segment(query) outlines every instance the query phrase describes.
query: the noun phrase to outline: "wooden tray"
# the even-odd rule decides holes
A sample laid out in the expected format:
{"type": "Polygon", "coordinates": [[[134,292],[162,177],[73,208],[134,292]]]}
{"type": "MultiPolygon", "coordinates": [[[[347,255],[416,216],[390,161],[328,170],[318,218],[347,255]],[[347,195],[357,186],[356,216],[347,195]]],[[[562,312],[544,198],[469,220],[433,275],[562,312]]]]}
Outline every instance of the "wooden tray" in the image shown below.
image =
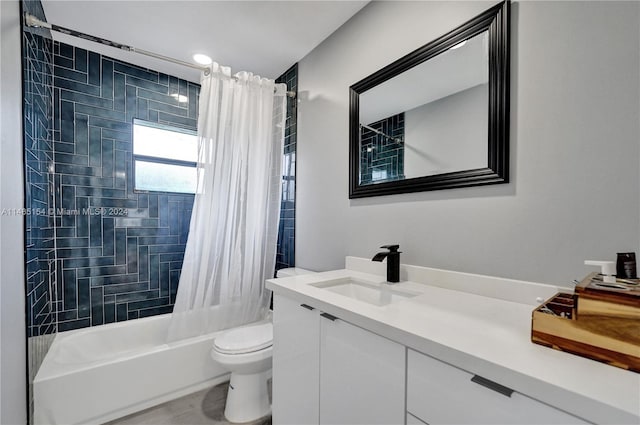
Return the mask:
{"type": "Polygon", "coordinates": [[[531,338],[532,342],[609,364],[618,367],[640,373],[640,320],[628,317],[616,317],[609,315],[576,315],[576,299],[579,305],[582,300],[579,295],[559,293],[532,312],[532,331],[531,338]]]}
{"type": "Polygon", "coordinates": [[[592,315],[596,316],[621,317],[640,320],[640,280],[618,280],[613,284],[604,283],[598,273],[591,273],[576,286],[577,304],[577,313],[578,318],[592,315]]]}

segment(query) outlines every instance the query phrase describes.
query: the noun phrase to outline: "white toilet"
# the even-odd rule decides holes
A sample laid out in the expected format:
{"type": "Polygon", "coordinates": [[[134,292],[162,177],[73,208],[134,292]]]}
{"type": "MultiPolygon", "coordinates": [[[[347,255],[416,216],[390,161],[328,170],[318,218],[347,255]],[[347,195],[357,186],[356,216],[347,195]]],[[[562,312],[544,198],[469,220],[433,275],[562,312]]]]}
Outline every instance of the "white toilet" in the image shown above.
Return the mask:
{"type": "MultiPolygon", "coordinates": [[[[214,343],[211,353],[212,358],[231,372],[231,376],[224,414],[227,420],[234,423],[250,422],[270,414],[271,410],[267,381],[271,378],[272,358],[273,330],[272,322],[270,320],[228,330],[214,339],[214,343]]],[[[277,273],[277,278],[313,273],[307,270],[298,268],[280,269],[277,273]]]]}

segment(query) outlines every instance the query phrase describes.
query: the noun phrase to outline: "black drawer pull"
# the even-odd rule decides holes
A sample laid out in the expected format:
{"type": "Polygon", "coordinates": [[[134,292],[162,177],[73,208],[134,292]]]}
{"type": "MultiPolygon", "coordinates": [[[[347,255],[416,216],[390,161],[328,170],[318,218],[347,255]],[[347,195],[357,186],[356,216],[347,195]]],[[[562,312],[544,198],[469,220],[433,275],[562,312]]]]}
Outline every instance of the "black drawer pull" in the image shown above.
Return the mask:
{"type": "Polygon", "coordinates": [[[301,304],[300,306],[304,308],[313,311],[311,310],[315,310],[315,308],[306,304],[301,304]]]}
{"type": "Polygon", "coordinates": [[[334,320],[339,319],[337,317],[327,313],[321,313],[320,316],[321,316],[332,321],[336,321],[334,320]]]}
{"type": "Polygon", "coordinates": [[[492,390],[497,392],[505,396],[510,397],[514,391],[509,388],[487,379],[482,377],[478,375],[474,375],[471,379],[471,381],[492,390]]]}

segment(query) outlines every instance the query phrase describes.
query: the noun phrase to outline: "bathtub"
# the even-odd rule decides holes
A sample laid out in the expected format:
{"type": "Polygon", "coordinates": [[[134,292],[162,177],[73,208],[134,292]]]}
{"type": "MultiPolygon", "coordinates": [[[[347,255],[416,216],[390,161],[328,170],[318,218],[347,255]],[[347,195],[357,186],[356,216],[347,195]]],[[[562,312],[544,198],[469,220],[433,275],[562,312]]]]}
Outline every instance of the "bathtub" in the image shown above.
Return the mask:
{"type": "Polygon", "coordinates": [[[75,424],[93,424],[106,422],[223,382],[229,379],[229,373],[209,357],[215,333],[167,344],[165,340],[170,320],[170,314],[152,317],[59,333],[56,337],[34,380],[34,423],[38,425],[75,424]]]}

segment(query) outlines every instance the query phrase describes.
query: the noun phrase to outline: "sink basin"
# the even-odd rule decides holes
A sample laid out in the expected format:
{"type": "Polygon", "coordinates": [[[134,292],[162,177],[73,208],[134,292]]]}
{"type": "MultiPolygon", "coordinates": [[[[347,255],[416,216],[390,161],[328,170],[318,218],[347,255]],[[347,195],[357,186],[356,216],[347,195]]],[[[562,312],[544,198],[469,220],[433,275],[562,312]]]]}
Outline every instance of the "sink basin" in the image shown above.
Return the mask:
{"type": "Polygon", "coordinates": [[[418,293],[402,290],[395,289],[391,286],[384,283],[377,284],[355,279],[349,277],[312,284],[310,285],[360,301],[379,306],[384,306],[400,300],[404,300],[419,295],[418,293]]]}

